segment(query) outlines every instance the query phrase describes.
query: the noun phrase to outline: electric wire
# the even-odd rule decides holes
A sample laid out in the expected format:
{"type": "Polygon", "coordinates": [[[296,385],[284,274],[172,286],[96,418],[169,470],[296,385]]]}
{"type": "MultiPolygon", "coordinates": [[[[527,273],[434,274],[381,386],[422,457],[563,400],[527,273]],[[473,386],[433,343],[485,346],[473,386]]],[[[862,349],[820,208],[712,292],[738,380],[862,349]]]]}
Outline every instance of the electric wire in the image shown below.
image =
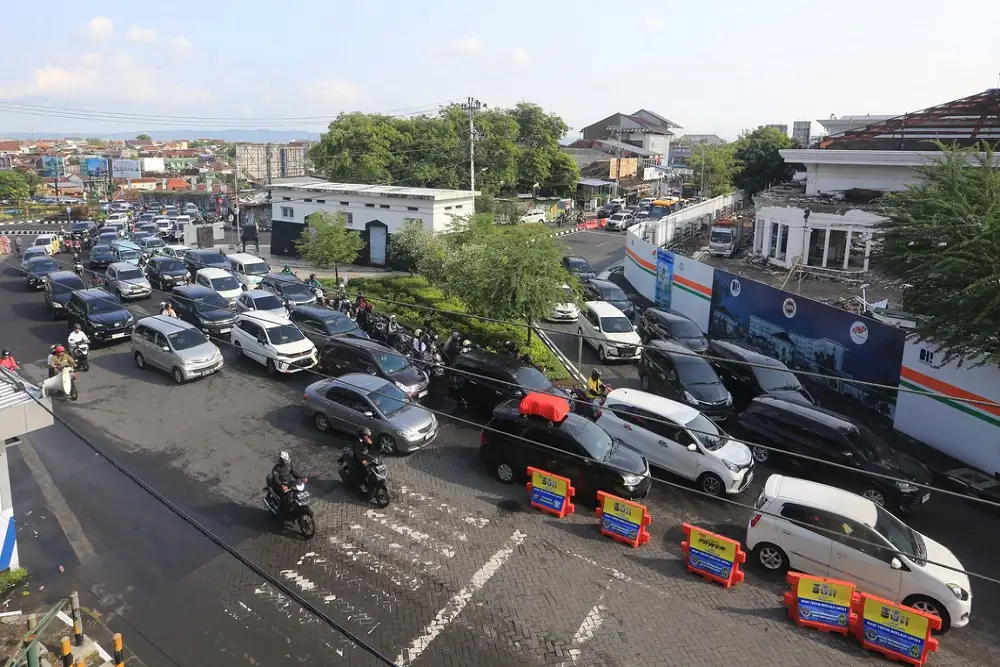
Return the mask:
{"type": "MultiPolygon", "coordinates": [[[[864,470],[813,456],[747,440],[737,440],[752,449],[758,449],[784,456],[824,465],[858,475],[922,489],[993,507],[1000,508],[1000,503],[991,500],[874,471],[864,470]]],[[[619,415],[635,417],[651,422],[673,427],[680,426],[695,434],[714,437],[718,437],[722,429],[715,433],[674,423],[662,418],[637,414],[628,410],[617,409],[613,412],[619,415]]],[[[521,385],[448,365],[441,367],[453,374],[504,385],[517,389],[522,389],[521,385]]],[[[593,408],[592,402],[579,399],[570,394],[559,393],[548,391],[537,391],[536,393],[551,395],[565,400],[571,404],[582,404],[593,408]]],[[[386,344],[392,356],[399,357],[411,362],[411,358],[386,344]]],[[[182,296],[158,289],[154,290],[179,300],[187,300],[182,296]]],[[[127,309],[127,305],[121,303],[113,298],[105,300],[111,304],[121,306],[127,309]]],[[[219,338],[212,339],[232,346],[232,342],[219,338]]],[[[96,272],[86,269],[84,270],[97,276],[96,272]]],[[[326,336],[328,340],[339,336],[326,336]]],[[[773,366],[761,365],[766,368],[774,368],[773,366]]],[[[127,280],[123,280],[126,285],[131,283],[127,280]]],[[[323,377],[332,377],[322,373],[323,377]]],[[[130,284],[142,284],[136,282],[130,284]]]]}

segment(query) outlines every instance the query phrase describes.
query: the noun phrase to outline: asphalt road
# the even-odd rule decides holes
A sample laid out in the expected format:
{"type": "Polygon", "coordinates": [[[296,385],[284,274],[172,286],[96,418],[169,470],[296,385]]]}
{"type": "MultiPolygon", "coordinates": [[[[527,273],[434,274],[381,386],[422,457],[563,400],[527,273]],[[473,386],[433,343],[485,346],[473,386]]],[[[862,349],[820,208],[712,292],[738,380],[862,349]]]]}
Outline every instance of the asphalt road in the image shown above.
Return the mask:
{"type": "MultiPolygon", "coordinates": [[[[837,637],[802,631],[786,622],[780,600],[786,585],[752,570],[744,584],[726,591],[685,574],[679,554],[682,520],[740,539],[750,511],[695,495],[685,487],[656,486],[647,503],[653,519],[651,542],[634,551],[600,537],[590,508],[580,501],[576,514],[561,521],[525,509],[526,491],[496,482],[478,465],[478,427],[443,417],[439,439],[424,452],[388,461],[395,504],[377,512],[348,495],[335,478],[334,461],[345,441],[316,433],[297,412],[302,390],[315,376],[273,381],[259,368],[237,361],[225,346],[226,367],[217,375],[177,388],[165,376],[136,369],[126,344],[94,350],[91,371],[80,376],[78,403],[57,402],[55,413],[269,572],[394,659],[418,665],[689,665],[693,664],[876,665],[884,662],[837,637]],[[310,474],[320,532],[308,543],[274,525],[259,502],[263,478],[279,448],[290,450],[297,466],[310,474]]],[[[54,429],[32,439],[96,554],[66,569],[151,643],[140,657],[149,665],[168,664],[165,653],[182,665],[279,660],[371,665],[361,652],[137,492],[127,478],[104,469],[82,443],[54,429]]],[[[65,323],[50,321],[40,293],[29,293],[12,268],[0,275],[0,311],[3,345],[12,348],[31,377],[39,378],[47,346],[65,339],[65,323]]],[[[996,517],[966,503],[938,495],[912,524],[951,547],[970,570],[995,575],[996,517]]],[[[1000,621],[1000,588],[975,580],[974,623],[943,638],[935,665],[981,665],[997,653],[996,630],[1000,621]]],[[[50,522],[48,532],[21,529],[22,562],[45,571],[74,553],[50,522]]],[[[14,509],[23,527],[44,507],[48,518],[56,513],[21,468],[14,509]]],[[[751,503],[768,471],[759,467],[757,479],[739,500],[751,503]]],[[[155,300],[134,305],[136,316],[148,313],[155,300]]]]}

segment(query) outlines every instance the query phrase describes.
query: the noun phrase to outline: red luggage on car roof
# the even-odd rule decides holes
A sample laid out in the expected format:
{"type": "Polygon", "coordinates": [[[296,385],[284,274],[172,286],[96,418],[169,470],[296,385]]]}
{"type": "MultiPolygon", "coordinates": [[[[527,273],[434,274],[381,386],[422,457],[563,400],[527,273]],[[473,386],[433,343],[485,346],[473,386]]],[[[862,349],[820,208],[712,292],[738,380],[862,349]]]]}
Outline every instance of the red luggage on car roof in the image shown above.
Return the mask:
{"type": "Polygon", "coordinates": [[[553,422],[561,422],[570,412],[569,402],[563,398],[549,394],[541,393],[529,393],[520,401],[519,410],[520,414],[538,416],[553,422]]]}

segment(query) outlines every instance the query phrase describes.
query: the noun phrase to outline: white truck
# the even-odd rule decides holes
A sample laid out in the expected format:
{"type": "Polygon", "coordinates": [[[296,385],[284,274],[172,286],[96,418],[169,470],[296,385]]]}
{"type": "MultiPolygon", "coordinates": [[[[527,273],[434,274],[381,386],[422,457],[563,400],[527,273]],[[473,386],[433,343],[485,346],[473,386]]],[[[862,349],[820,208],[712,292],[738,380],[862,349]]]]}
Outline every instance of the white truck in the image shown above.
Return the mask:
{"type": "Polygon", "coordinates": [[[713,222],[710,233],[709,254],[713,256],[733,257],[741,246],[743,234],[743,225],[741,221],[730,218],[721,218],[713,222]]]}

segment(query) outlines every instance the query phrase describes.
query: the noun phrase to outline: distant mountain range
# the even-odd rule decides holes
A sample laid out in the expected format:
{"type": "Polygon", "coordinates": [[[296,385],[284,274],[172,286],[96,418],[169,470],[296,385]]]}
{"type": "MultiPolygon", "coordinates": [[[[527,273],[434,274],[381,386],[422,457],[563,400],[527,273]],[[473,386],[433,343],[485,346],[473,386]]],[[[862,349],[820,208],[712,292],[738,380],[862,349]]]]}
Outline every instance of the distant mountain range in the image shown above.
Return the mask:
{"type": "Polygon", "coordinates": [[[273,130],[261,128],[257,129],[199,129],[139,130],[131,132],[103,133],[59,132],[8,132],[0,131],[0,137],[19,140],[28,139],[59,138],[71,137],[111,139],[117,140],[132,139],[141,134],[149,134],[153,140],[164,141],[186,139],[219,139],[229,142],[282,143],[294,140],[318,140],[321,135],[316,132],[293,130],[273,130]]]}

